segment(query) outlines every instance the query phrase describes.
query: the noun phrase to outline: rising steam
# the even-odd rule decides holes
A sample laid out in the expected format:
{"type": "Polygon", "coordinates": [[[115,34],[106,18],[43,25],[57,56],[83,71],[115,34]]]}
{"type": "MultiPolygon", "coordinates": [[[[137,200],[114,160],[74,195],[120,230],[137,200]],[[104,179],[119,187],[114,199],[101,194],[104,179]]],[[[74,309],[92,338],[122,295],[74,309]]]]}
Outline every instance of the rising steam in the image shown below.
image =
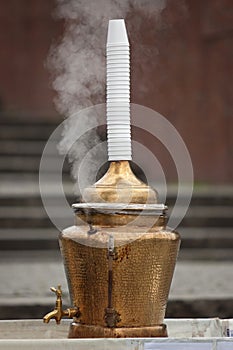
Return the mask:
{"type": "MultiPolygon", "coordinates": [[[[133,11],[145,13],[149,16],[158,16],[165,7],[167,0],[99,0],[95,1],[87,0],[57,0],[57,6],[55,10],[55,17],[65,20],[65,29],[63,37],[57,45],[51,48],[48,60],[48,65],[52,75],[53,81],[53,87],[57,93],[55,103],[58,111],[66,117],[78,112],[84,108],[101,103],[105,103],[105,50],[108,21],[115,18],[122,18],[126,19],[133,11]]],[[[69,118],[63,131],[62,139],[58,148],[62,154],[68,154],[69,161],[72,163],[72,175],[77,181],[77,176],[80,163],[87,152],[91,148],[100,143],[100,137],[95,130],[83,137],[78,143],[74,143],[76,139],[76,130],[79,130],[82,125],[87,125],[91,126],[93,122],[92,118],[99,118],[98,113],[92,116],[81,112],[81,118],[69,118]]],[[[91,166],[86,168],[93,174],[90,175],[96,174],[99,166],[107,157],[105,152],[98,147],[89,160],[91,166]]],[[[131,16],[129,26],[126,26],[131,30],[137,30],[137,23],[140,19],[136,16],[131,16]]],[[[137,50],[141,48],[139,41],[137,50]]],[[[90,173],[85,175],[89,177],[90,173]]]]}

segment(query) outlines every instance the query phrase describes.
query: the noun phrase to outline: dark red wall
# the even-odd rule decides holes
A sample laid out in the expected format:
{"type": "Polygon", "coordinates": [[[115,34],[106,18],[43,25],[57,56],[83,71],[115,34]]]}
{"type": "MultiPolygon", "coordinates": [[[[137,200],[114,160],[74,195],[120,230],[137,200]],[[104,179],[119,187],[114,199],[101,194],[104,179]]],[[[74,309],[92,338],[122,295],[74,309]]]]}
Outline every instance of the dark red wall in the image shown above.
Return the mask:
{"type": "Polygon", "coordinates": [[[62,23],[53,20],[52,16],[52,12],[54,8],[54,1],[50,0],[41,1],[33,0],[0,0],[0,46],[1,50],[0,57],[0,99],[2,108],[6,111],[30,114],[32,118],[34,116],[51,116],[55,114],[53,103],[53,93],[50,87],[50,81],[48,72],[45,68],[45,63],[49,48],[53,40],[57,38],[62,32],[62,23]]]}
{"type": "MultiPolygon", "coordinates": [[[[132,46],[144,39],[147,48],[153,51],[153,44],[155,48],[153,52],[149,54],[154,59],[147,59],[144,70],[140,65],[140,58],[136,56],[132,47],[132,54],[134,60],[132,76],[133,91],[132,96],[133,101],[151,107],[166,116],[178,130],[183,138],[191,154],[196,181],[213,182],[232,182],[233,178],[233,100],[232,96],[233,62],[233,2],[229,0],[220,1],[216,0],[186,0],[184,7],[179,1],[168,1],[168,6],[162,14],[162,23],[156,24],[155,19],[142,19],[140,31],[131,31],[132,46]],[[143,38],[137,38],[138,32],[147,34],[147,41],[143,38]],[[148,86],[146,91],[140,91],[140,86],[148,86]],[[153,28],[157,25],[157,29],[153,28]]],[[[169,168],[169,162],[165,154],[164,156],[168,165],[164,168],[169,168]]]]}

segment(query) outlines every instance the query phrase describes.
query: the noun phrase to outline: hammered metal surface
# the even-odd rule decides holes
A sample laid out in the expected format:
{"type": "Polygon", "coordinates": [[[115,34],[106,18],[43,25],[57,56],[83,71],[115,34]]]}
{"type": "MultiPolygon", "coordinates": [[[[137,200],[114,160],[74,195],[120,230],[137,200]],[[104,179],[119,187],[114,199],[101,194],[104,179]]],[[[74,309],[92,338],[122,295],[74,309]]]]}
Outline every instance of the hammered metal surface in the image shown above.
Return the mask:
{"type": "Polygon", "coordinates": [[[70,294],[74,306],[78,306],[81,313],[80,322],[86,324],[97,324],[104,325],[104,311],[107,305],[108,291],[108,276],[107,253],[107,249],[101,248],[90,247],[63,236],[61,239],[61,250],[64,262],[67,278],[70,294]]]}
{"type": "MultiPolygon", "coordinates": [[[[117,240],[126,240],[127,236],[133,234],[134,229],[131,225],[129,233],[121,230],[115,238],[115,257],[113,263],[113,285],[112,296],[113,306],[120,315],[120,321],[116,327],[147,327],[159,325],[163,323],[168,295],[172,278],[180,242],[178,233],[162,230],[144,234],[140,238],[122,246],[117,246],[117,240]]],[[[96,248],[96,242],[100,242],[104,246],[109,235],[107,231],[99,228],[96,235],[88,236],[86,225],[73,227],[64,231],[60,237],[60,244],[63,257],[71,296],[74,306],[79,307],[81,314],[80,320],[81,324],[91,325],[106,326],[104,316],[108,301],[108,259],[107,248],[96,248]],[[94,247],[90,246],[92,240],[94,247]]],[[[138,227],[134,230],[138,232],[138,227]]],[[[117,227],[113,228],[117,231],[117,227]]]]}

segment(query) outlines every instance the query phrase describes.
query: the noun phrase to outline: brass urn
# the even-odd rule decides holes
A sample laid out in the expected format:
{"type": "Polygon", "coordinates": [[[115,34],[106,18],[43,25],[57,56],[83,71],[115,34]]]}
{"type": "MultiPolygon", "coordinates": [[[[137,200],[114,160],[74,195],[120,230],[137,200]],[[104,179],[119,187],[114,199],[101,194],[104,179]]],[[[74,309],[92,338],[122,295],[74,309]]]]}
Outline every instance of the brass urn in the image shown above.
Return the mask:
{"type": "Polygon", "coordinates": [[[69,338],[128,337],[163,337],[167,336],[166,326],[163,322],[165,314],[168,295],[173,274],[180,242],[179,234],[166,228],[166,206],[157,203],[157,193],[135,177],[127,161],[110,162],[109,170],[103,178],[91,187],[85,190],[85,197],[89,201],[72,205],[76,215],[76,225],[66,229],[61,233],[59,238],[71,299],[74,307],[77,311],[70,328],[69,338]]]}

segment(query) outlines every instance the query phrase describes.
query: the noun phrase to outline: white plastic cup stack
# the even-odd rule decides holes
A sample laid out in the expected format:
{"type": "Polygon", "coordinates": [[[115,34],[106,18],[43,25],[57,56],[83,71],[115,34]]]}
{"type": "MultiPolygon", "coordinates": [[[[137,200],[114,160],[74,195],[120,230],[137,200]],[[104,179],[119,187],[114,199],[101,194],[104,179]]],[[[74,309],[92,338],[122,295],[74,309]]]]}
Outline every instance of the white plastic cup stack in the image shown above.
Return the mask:
{"type": "Polygon", "coordinates": [[[109,161],[130,160],[132,159],[131,141],[130,106],[130,61],[129,44],[124,19],[109,20],[106,54],[107,58],[107,127],[108,149],[108,157],[109,161]]]}

